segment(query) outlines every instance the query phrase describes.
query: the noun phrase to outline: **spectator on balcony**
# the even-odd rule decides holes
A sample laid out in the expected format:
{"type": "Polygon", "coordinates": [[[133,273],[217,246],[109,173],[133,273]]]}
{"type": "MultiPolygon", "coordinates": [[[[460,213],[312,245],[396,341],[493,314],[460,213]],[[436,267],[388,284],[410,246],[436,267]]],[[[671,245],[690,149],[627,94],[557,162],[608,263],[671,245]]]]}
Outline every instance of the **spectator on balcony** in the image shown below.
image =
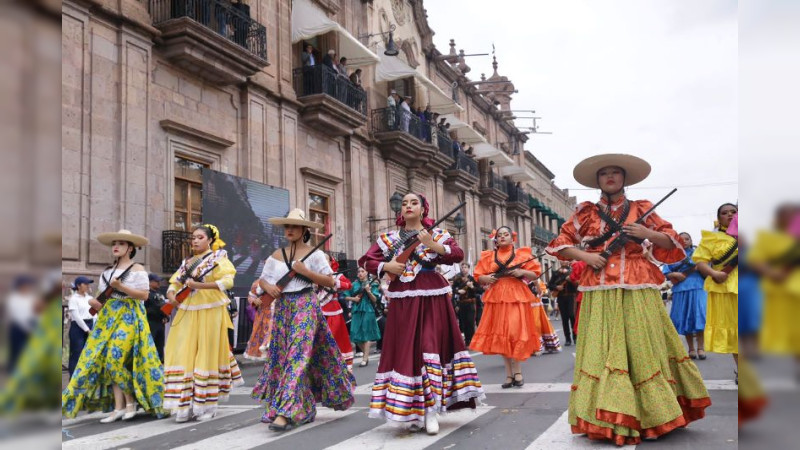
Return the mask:
{"type": "Polygon", "coordinates": [[[361,77],[362,69],[358,68],[349,76],[349,78],[352,84],[358,88],[362,90],[363,90],[362,84],[361,81],[361,77]]]}
{"type": "Polygon", "coordinates": [[[431,141],[430,129],[427,125],[425,118],[425,114],[423,109],[420,107],[416,109],[415,114],[419,119],[420,124],[418,133],[420,138],[430,143],[431,141]]]}
{"type": "Polygon", "coordinates": [[[409,125],[411,118],[411,107],[410,103],[414,100],[411,96],[405,96],[399,104],[399,108],[401,112],[400,119],[401,125],[401,129],[406,132],[410,131],[409,130],[409,125]]]}
{"type": "Polygon", "coordinates": [[[234,35],[234,39],[237,44],[248,49],[247,37],[248,38],[250,23],[250,6],[241,0],[234,0],[232,4],[233,9],[239,11],[241,16],[233,20],[234,35]]]}
{"type": "Polygon", "coordinates": [[[454,153],[454,156],[457,155],[463,151],[463,150],[461,146],[457,140],[452,137],[454,136],[449,136],[452,140],[452,149],[454,153]]]}
{"type": "Polygon", "coordinates": [[[336,53],[334,49],[329,49],[327,53],[323,58],[322,62],[330,71],[323,68],[322,80],[323,92],[337,99],[336,90],[336,76],[338,72],[335,65],[335,57],[336,53]]]}
{"type": "Polygon", "coordinates": [[[446,118],[442,117],[437,125],[438,129],[442,132],[446,132],[445,126],[446,118]]]}
{"type": "Polygon", "coordinates": [[[396,115],[398,107],[398,104],[400,101],[399,95],[397,94],[396,90],[392,89],[388,98],[387,99],[387,125],[390,130],[394,130],[396,126],[396,115]]]}
{"type": "Polygon", "coordinates": [[[331,49],[329,49],[327,53],[323,58],[323,59],[322,63],[326,66],[335,71],[337,70],[334,63],[336,54],[335,50],[331,49]]]}
{"type": "Polygon", "coordinates": [[[347,63],[347,58],[345,57],[341,57],[338,64],[336,64],[336,69],[339,73],[342,76],[346,78],[348,77],[347,63]]]}
{"type": "Polygon", "coordinates": [[[313,54],[313,47],[310,43],[305,46],[305,51],[301,55],[301,61],[303,67],[312,67],[316,64],[314,55],[313,54]]]}

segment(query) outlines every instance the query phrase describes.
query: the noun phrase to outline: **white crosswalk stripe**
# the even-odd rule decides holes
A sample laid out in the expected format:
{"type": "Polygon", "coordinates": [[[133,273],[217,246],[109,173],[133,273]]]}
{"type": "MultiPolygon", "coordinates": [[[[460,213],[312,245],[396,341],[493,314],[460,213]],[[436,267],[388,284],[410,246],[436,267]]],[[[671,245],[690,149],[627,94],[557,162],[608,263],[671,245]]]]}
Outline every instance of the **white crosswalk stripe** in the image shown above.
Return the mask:
{"type": "Polygon", "coordinates": [[[301,432],[306,432],[313,428],[348,416],[352,414],[367,409],[363,408],[352,408],[346,411],[336,411],[325,408],[318,409],[315,421],[290,431],[279,434],[268,430],[268,425],[260,422],[256,424],[220,434],[202,441],[175,448],[172,450],[188,450],[201,448],[223,448],[227,450],[245,450],[269,443],[301,432]]]}
{"type": "MultiPolygon", "coordinates": [[[[570,426],[568,422],[568,411],[565,411],[552,425],[535,439],[525,450],[570,450],[595,449],[599,447],[598,443],[590,440],[583,436],[572,434],[570,426]]],[[[616,448],[631,449],[635,449],[637,446],[625,446],[616,448]]]]}
{"type": "MultiPolygon", "coordinates": [[[[266,424],[258,422],[264,406],[259,404],[221,405],[217,417],[207,422],[174,423],[174,419],[155,420],[143,414],[128,426],[112,425],[113,429],[108,431],[96,426],[96,422],[103,414],[84,415],[78,418],[62,421],[62,429],[68,432],[62,435],[64,449],[103,449],[119,447],[140,448],[165,445],[160,441],[169,442],[169,432],[180,436],[178,449],[250,449],[281,441],[306,432],[318,449],[328,445],[334,450],[367,449],[380,448],[384,450],[399,449],[406,450],[436,447],[438,442],[452,442],[444,439],[458,430],[485,429],[487,421],[474,422],[488,413],[507,413],[507,407],[498,405],[491,400],[494,394],[503,394],[527,396],[539,393],[558,393],[562,395],[569,392],[570,383],[538,383],[528,382],[522,388],[502,389],[499,384],[484,385],[490,405],[481,406],[475,410],[460,411],[439,416],[440,433],[431,437],[424,432],[411,432],[380,420],[365,418],[368,408],[364,406],[354,407],[346,411],[335,411],[320,406],[314,422],[284,433],[270,432],[266,424]],[[341,435],[332,441],[320,437],[319,433],[328,433],[314,429],[324,425],[337,426],[339,421],[353,416],[358,429],[355,435],[341,435]],[[79,432],[88,427],[98,429],[97,433],[86,436],[79,432]],[[77,438],[69,439],[74,434],[77,438]]],[[[568,415],[565,411],[539,435],[528,435],[518,448],[550,450],[603,448],[609,444],[589,440],[584,436],[573,435],[567,421],[568,415]]],[[[737,385],[731,380],[705,380],[709,391],[735,391],[737,385]]],[[[370,383],[357,387],[356,395],[369,395],[371,388],[370,383]]],[[[252,388],[242,387],[232,395],[249,395],[252,388]]],[[[493,416],[487,416],[489,422],[494,422],[493,416]]]]}
{"type": "Polygon", "coordinates": [[[421,449],[430,446],[470,422],[491,411],[494,407],[480,407],[475,410],[460,411],[452,414],[447,414],[439,417],[440,432],[432,436],[424,432],[414,432],[400,428],[395,425],[386,423],[332,446],[326,448],[329,450],[350,450],[355,448],[370,449],[393,450],[421,449]]]}
{"type": "MultiPolygon", "coordinates": [[[[74,449],[89,450],[110,448],[134,443],[139,440],[191,427],[199,427],[199,422],[191,421],[183,423],[175,423],[174,419],[164,419],[134,425],[62,442],[62,449],[74,449]]],[[[257,405],[251,406],[220,408],[216,417],[211,420],[216,420],[243,412],[255,409],[257,405]]]]}

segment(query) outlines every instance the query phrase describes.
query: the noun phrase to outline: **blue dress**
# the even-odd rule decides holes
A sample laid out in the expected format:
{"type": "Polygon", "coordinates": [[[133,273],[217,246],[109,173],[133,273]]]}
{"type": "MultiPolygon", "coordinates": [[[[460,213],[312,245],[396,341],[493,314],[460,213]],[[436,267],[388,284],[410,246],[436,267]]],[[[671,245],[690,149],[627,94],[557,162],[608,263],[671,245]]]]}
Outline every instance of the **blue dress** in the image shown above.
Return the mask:
{"type": "MultiPolygon", "coordinates": [[[[696,270],[687,276],[685,280],[672,287],[672,305],[670,317],[679,335],[686,335],[702,332],[705,328],[706,320],[706,312],[707,294],[704,288],[704,277],[696,270]]],[[[682,272],[694,266],[691,258],[696,248],[686,249],[686,259],[674,264],[664,265],[662,270],[665,275],[672,272],[682,272]]]]}
{"type": "Polygon", "coordinates": [[[739,288],[738,321],[739,333],[742,335],[753,334],[757,333],[760,329],[762,318],[762,295],[759,276],[745,263],[745,249],[740,246],[739,261],[739,288]]]}

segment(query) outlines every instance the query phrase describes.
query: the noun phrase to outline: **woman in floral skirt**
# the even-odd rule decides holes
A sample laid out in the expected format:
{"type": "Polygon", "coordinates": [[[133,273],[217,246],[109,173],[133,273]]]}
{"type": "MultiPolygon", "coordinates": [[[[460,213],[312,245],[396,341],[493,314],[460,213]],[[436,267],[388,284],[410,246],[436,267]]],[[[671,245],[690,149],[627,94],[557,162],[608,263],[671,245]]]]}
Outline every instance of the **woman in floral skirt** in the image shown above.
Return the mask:
{"type": "Polygon", "coordinates": [[[345,363],[327,324],[313,285],[330,288],[335,286],[332,270],[323,252],[318,250],[309,255],[312,248],[308,243],[311,236],[309,228],[321,228],[322,224],[306,220],[303,210],[294,209],[285,217],[269,219],[270,223],[284,226],[285,237],[290,243],[289,248],[276,250],[266,261],[259,284],[259,295],[265,292],[275,299],[275,309],[266,365],[252,392],[252,397],[267,402],[261,421],[269,424],[269,429],[280,433],[315,420],[317,402],[336,410],[347,410],[354,402],[352,391],[355,380],[345,363]],[[275,284],[292,269],[297,274],[282,290],[275,284]],[[304,263],[300,260],[308,255],[304,263]]]}
{"type": "Polygon", "coordinates": [[[62,415],[73,419],[81,410],[94,411],[113,411],[100,422],[110,423],[120,419],[129,420],[135,418],[137,402],[145,411],[159,415],[163,413],[162,408],[164,387],[163,370],[148,324],[143,302],[147,299],[149,286],[148,274],[141,265],[132,261],[137,249],[148,244],[148,239],[125,230],[114,233],[98,234],[97,241],[110,247],[115,261],[100,277],[99,293],[110,286],[114,291],[104,304],[95,299],[89,301],[91,307],[98,311],[97,320],[87,340],[69,384],[62,393],[62,415]]]}

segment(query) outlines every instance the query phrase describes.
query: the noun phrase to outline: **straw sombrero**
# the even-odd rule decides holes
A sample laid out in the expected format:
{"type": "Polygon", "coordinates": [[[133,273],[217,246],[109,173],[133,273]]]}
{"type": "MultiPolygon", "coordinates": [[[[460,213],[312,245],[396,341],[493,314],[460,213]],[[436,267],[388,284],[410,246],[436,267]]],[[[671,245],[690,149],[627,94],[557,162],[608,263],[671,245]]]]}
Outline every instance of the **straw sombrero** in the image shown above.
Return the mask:
{"type": "Polygon", "coordinates": [[[267,219],[269,222],[275,225],[296,225],[314,228],[322,228],[324,224],[307,220],[303,210],[295,208],[288,213],[286,217],[280,217],[267,219]]]}
{"type": "Polygon", "coordinates": [[[124,241],[131,242],[136,247],[140,247],[148,245],[149,241],[146,237],[134,234],[128,230],[122,229],[117,232],[102,233],[97,236],[97,240],[102,244],[110,247],[114,241],[124,241]]]}
{"type": "Polygon", "coordinates": [[[597,173],[600,169],[611,166],[615,166],[620,167],[625,170],[625,186],[629,186],[643,181],[649,174],[651,170],[650,164],[638,157],[626,154],[602,154],[590,157],[580,162],[573,170],[573,175],[576,181],[582,185],[592,188],[600,188],[597,178],[597,173]]]}

